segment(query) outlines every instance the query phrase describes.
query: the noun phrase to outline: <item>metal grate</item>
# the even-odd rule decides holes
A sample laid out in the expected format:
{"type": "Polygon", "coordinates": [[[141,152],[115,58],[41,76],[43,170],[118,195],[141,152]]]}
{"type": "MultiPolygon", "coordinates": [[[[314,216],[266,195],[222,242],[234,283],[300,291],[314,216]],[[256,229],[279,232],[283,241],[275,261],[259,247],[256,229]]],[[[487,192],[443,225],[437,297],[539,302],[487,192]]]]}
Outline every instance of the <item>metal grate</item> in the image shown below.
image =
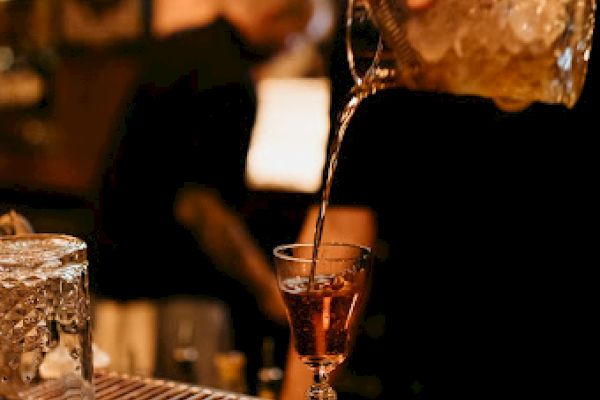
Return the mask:
{"type": "MultiPolygon", "coordinates": [[[[206,388],[175,382],[150,378],[132,377],[115,373],[97,373],[94,377],[94,384],[96,396],[96,400],[260,400],[254,397],[222,391],[218,389],[206,388]]],[[[65,398],[63,392],[58,385],[49,382],[25,393],[25,398],[40,400],[61,400],[65,398]]]]}

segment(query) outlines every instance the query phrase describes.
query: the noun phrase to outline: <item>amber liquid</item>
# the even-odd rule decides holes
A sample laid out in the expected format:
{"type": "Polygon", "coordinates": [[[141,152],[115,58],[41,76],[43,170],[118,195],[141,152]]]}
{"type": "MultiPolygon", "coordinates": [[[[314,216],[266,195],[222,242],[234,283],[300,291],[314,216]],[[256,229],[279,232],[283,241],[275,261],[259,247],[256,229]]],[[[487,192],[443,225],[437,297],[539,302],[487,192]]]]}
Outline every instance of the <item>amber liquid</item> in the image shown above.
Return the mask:
{"type": "Polygon", "coordinates": [[[336,280],[330,276],[316,276],[313,290],[307,291],[308,278],[293,278],[284,282],[283,297],[288,311],[295,342],[296,349],[304,363],[310,366],[329,366],[334,367],[344,360],[349,349],[350,341],[357,317],[358,302],[362,300],[359,288],[349,284],[344,285],[340,288],[336,288],[330,283],[336,280]]]}

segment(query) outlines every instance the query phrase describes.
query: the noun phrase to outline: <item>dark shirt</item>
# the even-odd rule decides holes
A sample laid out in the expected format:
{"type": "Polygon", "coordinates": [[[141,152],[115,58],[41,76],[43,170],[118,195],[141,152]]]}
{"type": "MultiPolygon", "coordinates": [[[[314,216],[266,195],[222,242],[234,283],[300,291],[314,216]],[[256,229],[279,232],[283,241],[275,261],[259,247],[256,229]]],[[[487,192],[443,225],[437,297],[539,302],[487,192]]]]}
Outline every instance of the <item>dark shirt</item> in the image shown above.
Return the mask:
{"type": "MultiPolygon", "coordinates": [[[[393,89],[377,93],[361,104],[346,134],[331,196],[331,203],[369,205],[377,214],[380,235],[374,285],[365,322],[345,374],[340,377],[339,390],[348,398],[487,398],[493,395],[539,394],[582,379],[569,365],[575,364],[569,356],[580,343],[572,332],[585,327],[583,309],[589,309],[590,292],[581,274],[591,243],[590,233],[594,228],[598,213],[594,211],[598,198],[592,186],[597,168],[596,141],[599,102],[597,49],[593,50],[588,79],[580,101],[575,108],[536,104],[518,114],[499,111],[490,100],[393,89]]],[[[346,99],[351,82],[341,39],[332,56],[334,120],[346,99]]]]}
{"type": "Polygon", "coordinates": [[[180,33],[156,44],[149,52],[143,71],[119,127],[117,147],[103,186],[100,219],[103,233],[100,266],[96,274],[97,282],[95,287],[100,294],[123,299],[140,297],[158,298],[175,294],[200,294],[221,297],[229,280],[213,266],[198,246],[192,234],[175,221],[173,211],[175,196],[179,190],[189,185],[199,185],[216,190],[227,205],[236,210],[246,191],[243,174],[249,137],[253,125],[256,105],[253,88],[248,77],[249,63],[242,54],[242,46],[233,29],[224,22],[218,22],[208,27],[180,33]]]}

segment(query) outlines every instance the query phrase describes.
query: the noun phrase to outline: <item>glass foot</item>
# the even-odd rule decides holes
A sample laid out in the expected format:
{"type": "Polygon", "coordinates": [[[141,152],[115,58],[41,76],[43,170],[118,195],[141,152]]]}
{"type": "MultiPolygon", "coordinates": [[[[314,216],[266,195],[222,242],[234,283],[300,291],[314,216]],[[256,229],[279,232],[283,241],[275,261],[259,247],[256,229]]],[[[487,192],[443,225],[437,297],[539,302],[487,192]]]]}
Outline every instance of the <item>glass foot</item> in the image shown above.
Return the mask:
{"type": "Polygon", "coordinates": [[[330,385],[326,383],[313,384],[307,391],[306,396],[306,400],[337,400],[337,395],[330,385]]]}

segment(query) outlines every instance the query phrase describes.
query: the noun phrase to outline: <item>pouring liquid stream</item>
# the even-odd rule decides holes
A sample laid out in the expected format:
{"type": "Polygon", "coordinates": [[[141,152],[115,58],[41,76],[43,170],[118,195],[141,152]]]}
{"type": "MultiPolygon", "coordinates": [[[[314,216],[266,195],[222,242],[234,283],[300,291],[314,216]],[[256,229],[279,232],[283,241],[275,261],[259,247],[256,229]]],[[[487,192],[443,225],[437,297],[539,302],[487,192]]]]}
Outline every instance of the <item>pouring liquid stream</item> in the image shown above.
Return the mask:
{"type": "MultiPolygon", "coordinates": [[[[393,71],[387,70],[387,74],[383,79],[378,75],[382,72],[376,66],[384,45],[382,40],[378,41],[375,51],[376,59],[372,59],[367,56],[366,60],[361,56],[356,56],[352,45],[353,14],[356,6],[366,12],[363,4],[355,3],[355,0],[351,0],[346,16],[346,32],[345,41],[347,56],[351,73],[355,83],[349,94],[348,99],[336,122],[333,139],[328,152],[325,182],[321,194],[321,200],[319,212],[315,228],[311,269],[308,285],[308,293],[313,289],[318,290],[315,286],[315,276],[318,257],[323,231],[326,213],[329,203],[330,194],[342,144],[349,125],[357,109],[364,99],[382,89],[392,86],[393,71]],[[364,75],[357,72],[364,68],[364,75]]],[[[407,61],[405,56],[402,60],[407,61]]]]}
{"type": "Polygon", "coordinates": [[[330,194],[333,181],[339,158],[340,152],[345,135],[352,118],[362,101],[370,94],[374,93],[374,87],[366,84],[354,86],[350,93],[349,100],[345,105],[338,118],[334,134],[334,138],[328,152],[325,182],[321,194],[321,200],[318,217],[316,222],[313,246],[313,250],[311,268],[307,290],[309,292],[313,289],[317,290],[315,283],[315,278],[319,249],[321,242],[326,214],[329,203],[330,194]]]}

